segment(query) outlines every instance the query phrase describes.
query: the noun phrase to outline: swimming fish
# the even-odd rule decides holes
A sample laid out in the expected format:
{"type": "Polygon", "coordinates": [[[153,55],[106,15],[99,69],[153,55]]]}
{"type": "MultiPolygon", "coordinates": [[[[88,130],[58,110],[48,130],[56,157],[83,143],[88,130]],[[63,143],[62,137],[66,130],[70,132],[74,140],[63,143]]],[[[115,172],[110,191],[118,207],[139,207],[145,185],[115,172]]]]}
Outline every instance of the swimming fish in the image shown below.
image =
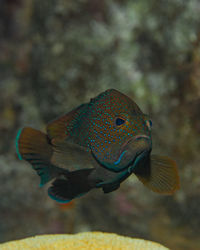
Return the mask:
{"type": "Polygon", "coordinates": [[[16,148],[19,159],[24,159],[30,163],[41,179],[40,187],[51,181],[51,185],[48,189],[48,195],[53,199],[61,203],[66,203],[85,194],[94,188],[102,188],[105,194],[111,192],[119,188],[121,183],[132,174],[135,174],[142,183],[152,191],[162,194],[173,194],[179,187],[179,177],[176,162],[166,156],[151,155],[152,141],[151,132],[152,122],[148,115],[144,114],[135,102],[125,95],[114,89],[109,89],[94,98],[88,103],[83,104],[66,114],[47,124],[46,133],[40,131],[29,127],[25,127],[18,132],[16,139],[16,148]]]}

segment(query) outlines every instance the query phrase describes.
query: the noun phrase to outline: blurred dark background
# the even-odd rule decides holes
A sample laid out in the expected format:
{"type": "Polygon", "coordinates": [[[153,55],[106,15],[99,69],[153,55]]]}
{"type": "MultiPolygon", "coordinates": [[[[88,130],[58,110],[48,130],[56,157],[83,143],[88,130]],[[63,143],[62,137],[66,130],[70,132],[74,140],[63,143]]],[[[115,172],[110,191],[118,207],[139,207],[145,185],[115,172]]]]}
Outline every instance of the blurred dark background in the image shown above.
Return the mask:
{"type": "Polygon", "coordinates": [[[103,0],[0,0],[0,242],[22,238],[36,234],[59,233],[73,233],[91,230],[113,232],[118,234],[147,239],[159,242],[174,250],[200,249],[200,145],[200,0],[119,0],[115,1],[103,0]],[[100,190],[96,190],[68,205],[62,206],[48,198],[45,188],[39,189],[39,179],[26,162],[17,160],[15,149],[15,137],[18,129],[25,125],[30,125],[39,129],[44,129],[47,122],[68,111],[109,88],[115,88],[133,98],[143,111],[151,115],[153,122],[153,140],[154,152],[170,156],[177,160],[181,179],[181,189],[173,196],[162,196],[150,192],[133,176],[121,185],[120,189],[110,194],[104,195],[100,190]]]}

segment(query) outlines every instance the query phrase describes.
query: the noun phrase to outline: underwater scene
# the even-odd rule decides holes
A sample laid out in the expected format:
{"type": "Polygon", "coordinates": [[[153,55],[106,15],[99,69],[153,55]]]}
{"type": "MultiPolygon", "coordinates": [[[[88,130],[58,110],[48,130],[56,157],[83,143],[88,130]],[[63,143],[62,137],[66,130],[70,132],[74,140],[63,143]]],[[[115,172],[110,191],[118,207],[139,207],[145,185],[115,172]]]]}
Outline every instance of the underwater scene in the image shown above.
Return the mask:
{"type": "Polygon", "coordinates": [[[69,0],[0,0],[0,188],[0,249],[137,249],[147,249],[196,250],[200,249],[200,88],[200,2],[196,0],[170,0],[166,1],[130,0],[79,0],[75,1],[69,0]]]}

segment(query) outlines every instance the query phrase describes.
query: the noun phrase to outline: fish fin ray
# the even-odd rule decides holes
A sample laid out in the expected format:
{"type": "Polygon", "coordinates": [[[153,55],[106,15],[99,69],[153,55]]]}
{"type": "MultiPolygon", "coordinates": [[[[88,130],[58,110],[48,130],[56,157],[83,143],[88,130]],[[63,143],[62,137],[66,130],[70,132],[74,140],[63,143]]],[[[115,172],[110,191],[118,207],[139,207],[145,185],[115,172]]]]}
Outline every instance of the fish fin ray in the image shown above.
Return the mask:
{"type": "Polygon", "coordinates": [[[51,145],[49,143],[47,135],[40,131],[32,128],[30,127],[25,127],[18,132],[16,139],[16,145],[17,153],[20,159],[25,159],[26,161],[26,154],[36,154],[40,155],[40,158],[47,159],[45,158],[50,158],[50,157],[52,153],[51,145]]]}
{"type": "Polygon", "coordinates": [[[26,127],[19,131],[19,132],[16,139],[16,147],[17,153],[20,159],[23,159],[29,162],[40,177],[41,179],[40,186],[42,186],[51,180],[56,177],[59,172],[64,171],[50,163],[50,159],[52,155],[52,147],[47,136],[47,135],[42,132],[35,129],[28,127],[26,127]]]}
{"type": "Polygon", "coordinates": [[[96,162],[92,155],[90,151],[87,151],[87,149],[77,144],[69,142],[66,140],[61,140],[56,138],[52,140],[52,143],[54,150],[51,161],[54,165],[64,168],[68,167],[68,170],[73,171],[83,169],[87,166],[87,168],[94,168],[94,165],[96,165],[96,162]]]}
{"type": "Polygon", "coordinates": [[[177,190],[180,188],[180,181],[179,179],[177,166],[175,161],[166,156],[164,156],[152,155],[150,161],[150,171],[147,171],[148,174],[139,174],[135,173],[139,180],[147,187],[153,191],[162,194],[172,194],[177,190]]]}

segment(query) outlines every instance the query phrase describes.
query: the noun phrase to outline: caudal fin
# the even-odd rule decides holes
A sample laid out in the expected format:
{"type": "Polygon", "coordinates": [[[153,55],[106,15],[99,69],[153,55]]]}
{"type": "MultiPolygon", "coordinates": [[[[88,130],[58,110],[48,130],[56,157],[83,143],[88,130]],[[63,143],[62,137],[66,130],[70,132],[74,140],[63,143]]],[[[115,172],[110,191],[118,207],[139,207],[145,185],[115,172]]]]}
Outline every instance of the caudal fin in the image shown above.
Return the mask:
{"type": "Polygon", "coordinates": [[[140,174],[136,174],[136,175],[141,182],[150,189],[155,192],[162,194],[172,194],[177,190],[180,188],[180,181],[179,179],[177,166],[175,161],[165,156],[152,155],[151,158],[149,167],[150,167],[148,174],[144,175],[140,174]]]}
{"type": "Polygon", "coordinates": [[[47,135],[42,132],[29,127],[25,127],[18,132],[16,139],[16,148],[19,159],[23,159],[27,161],[32,165],[34,170],[36,170],[37,174],[41,177],[41,181],[40,186],[42,186],[51,180],[57,175],[58,169],[57,167],[51,164],[50,160],[53,152],[52,149],[51,145],[47,136],[47,135]]]}

